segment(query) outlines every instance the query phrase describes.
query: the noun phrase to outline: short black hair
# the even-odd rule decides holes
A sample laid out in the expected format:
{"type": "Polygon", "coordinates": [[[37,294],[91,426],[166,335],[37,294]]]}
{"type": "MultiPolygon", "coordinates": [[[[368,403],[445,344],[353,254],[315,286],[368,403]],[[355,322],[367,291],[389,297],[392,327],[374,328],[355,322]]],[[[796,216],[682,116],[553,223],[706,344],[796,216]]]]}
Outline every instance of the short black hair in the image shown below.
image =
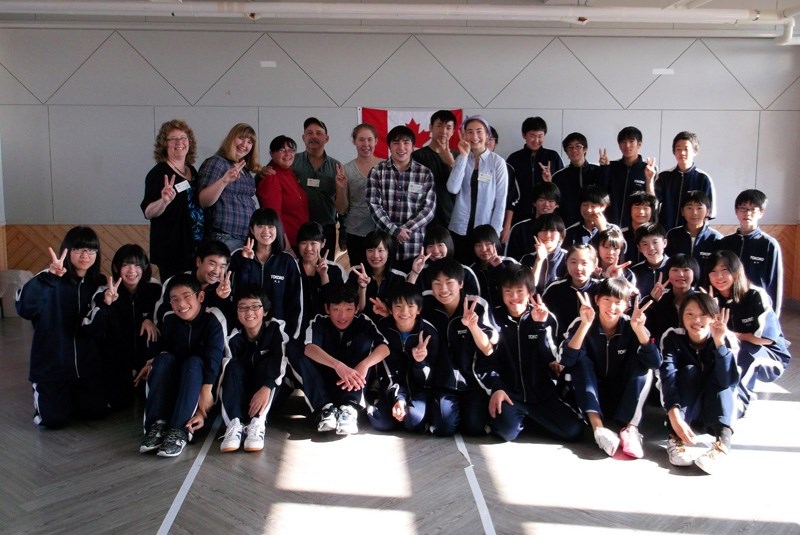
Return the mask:
{"type": "Polygon", "coordinates": [[[497,131],[494,126],[490,126],[491,138],[493,138],[496,144],[499,144],[499,136],[497,131]]]}
{"type": "Polygon", "coordinates": [[[75,226],[66,233],[58,251],[59,257],[65,248],[68,250],[68,255],[64,262],[63,266],[71,276],[76,276],[74,267],[69,258],[69,254],[72,250],[79,249],[88,249],[96,251],[95,262],[88,269],[85,278],[94,281],[100,274],[101,263],[100,244],[98,236],[94,230],[87,226],[75,226]]]}
{"type": "Polygon", "coordinates": [[[534,220],[533,231],[533,235],[538,235],[538,233],[542,231],[553,230],[557,232],[561,235],[562,240],[565,238],[566,228],[563,220],[560,215],[553,213],[543,214],[534,220]]]}
{"type": "Polygon", "coordinates": [[[673,138],[672,147],[673,152],[678,141],[684,140],[689,142],[692,146],[695,152],[699,151],[699,138],[695,133],[686,131],[681,131],[673,138]]]}
{"type": "Polygon", "coordinates": [[[757,207],[763,211],[766,209],[768,199],[765,193],[757,189],[747,189],[738,194],[735,200],[735,209],[744,204],[750,204],[757,207]]]}
{"type": "Polygon", "coordinates": [[[201,290],[200,283],[195,276],[189,273],[179,273],[170,278],[165,289],[165,295],[168,301],[172,291],[179,287],[188,287],[193,293],[198,294],[201,290]]]}
{"type": "Polygon", "coordinates": [[[389,294],[388,305],[392,305],[399,302],[404,302],[410,305],[416,305],[421,311],[423,304],[423,297],[418,287],[414,284],[406,282],[401,282],[392,289],[389,294]]]}
{"type": "Polygon", "coordinates": [[[458,122],[457,118],[454,113],[450,110],[438,110],[431,115],[430,121],[430,125],[433,125],[438,119],[444,123],[452,122],[455,126],[458,122]]]}
{"type": "MultiPolygon", "coordinates": [[[[387,250],[387,259],[385,269],[388,272],[392,267],[395,249],[394,242],[391,237],[387,232],[380,230],[373,230],[366,235],[363,242],[364,251],[375,248],[382,244],[387,250]]],[[[367,262],[363,265],[370,275],[371,273],[371,267],[367,262]]]]}
{"type": "Polygon", "coordinates": [[[483,242],[491,242],[496,248],[500,248],[500,242],[498,234],[492,225],[488,224],[484,224],[473,228],[469,235],[471,244],[474,245],[483,242]]]}
{"type": "Polygon", "coordinates": [[[634,233],[634,243],[638,245],[641,240],[647,237],[657,237],[666,238],[666,231],[663,226],[657,223],[650,222],[640,226],[634,233]]]}
{"type": "Polygon", "coordinates": [[[589,149],[587,138],[582,133],[576,132],[572,132],[565,137],[562,143],[562,148],[566,151],[569,144],[576,141],[582,145],[585,149],[589,149]]]}
{"type": "Polygon", "coordinates": [[[627,249],[627,243],[621,231],[618,227],[609,227],[597,234],[597,242],[598,246],[605,244],[614,249],[620,249],[623,255],[627,249]]]}
{"type": "Polygon", "coordinates": [[[305,241],[316,241],[321,243],[325,241],[323,229],[319,223],[315,221],[309,221],[300,226],[297,235],[297,243],[305,241]]]}
{"type": "Polygon", "coordinates": [[[693,274],[693,284],[696,285],[700,282],[701,273],[699,264],[695,258],[691,255],[683,253],[679,253],[668,258],[665,268],[667,275],[672,268],[681,268],[679,269],[687,268],[691,270],[693,274]]]}
{"type": "Polygon", "coordinates": [[[287,136],[283,135],[279,135],[270,142],[269,149],[270,152],[276,152],[282,149],[287,146],[292,150],[296,150],[297,146],[296,142],[291,138],[287,136]]]}
{"type": "Polygon", "coordinates": [[[303,126],[303,130],[307,129],[311,125],[318,125],[324,130],[327,135],[328,131],[327,127],[324,122],[315,117],[309,117],[304,121],[303,126]]]}
{"type": "Polygon", "coordinates": [[[521,264],[510,264],[498,274],[498,283],[501,288],[509,288],[517,286],[523,286],[527,288],[531,294],[535,293],[534,275],[532,269],[521,264]]]}
{"type": "MultiPolygon", "coordinates": [[[[656,209],[657,202],[657,198],[655,196],[644,191],[639,191],[631,193],[628,197],[628,203],[631,207],[639,205],[648,205],[652,210],[656,209]]],[[[650,215],[652,218],[655,214],[654,213],[650,215]]]]}
{"type": "Polygon", "coordinates": [[[201,262],[207,257],[212,256],[218,256],[226,258],[226,261],[230,259],[231,252],[226,244],[218,240],[207,240],[198,246],[197,257],[201,262]]]}
{"type": "Polygon", "coordinates": [[[635,292],[636,288],[630,282],[623,278],[617,277],[610,277],[602,280],[595,288],[595,296],[598,298],[605,296],[630,301],[631,297],[635,292]]]}
{"type": "Polygon", "coordinates": [[[425,234],[423,238],[423,246],[426,247],[433,244],[442,243],[447,247],[447,256],[450,257],[454,255],[455,251],[455,245],[451,234],[445,226],[438,224],[432,224],[426,228],[425,234]]]}
{"type": "Polygon", "coordinates": [[[269,312],[271,308],[271,304],[267,292],[261,285],[255,284],[248,284],[237,290],[234,300],[234,304],[237,305],[242,299],[256,299],[260,301],[263,307],[265,314],[269,312]]]}
{"type": "Polygon", "coordinates": [[[463,283],[465,278],[465,273],[464,266],[452,257],[446,257],[441,259],[431,262],[428,269],[429,276],[431,281],[442,274],[449,279],[451,278],[456,280],[460,283],[463,283]]]}
{"type": "Polygon", "coordinates": [[[620,130],[617,137],[617,142],[619,143],[623,141],[634,140],[641,143],[643,139],[642,132],[637,128],[633,126],[628,126],[620,130]]]}
{"type": "Polygon", "coordinates": [[[411,139],[412,145],[416,143],[416,137],[414,133],[411,129],[404,125],[398,125],[391,129],[388,133],[386,137],[386,141],[387,145],[391,145],[392,142],[396,140],[401,141],[407,139],[411,139]]]}
{"type": "Polygon", "coordinates": [[[710,211],[712,207],[712,202],[708,195],[704,192],[700,190],[692,190],[687,192],[682,200],[680,208],[683,208],[687,205],[691,203],[697,203],[703,205],[710,211]]]}
{"type": "Polygon", "coordinates": [[[596,184],[592,184],[585,187],[580,191],[579,200],[580,203],[589,202],[593,204],[599,204],[607,207],[610,203],[610,197],[606,189],[601,186],[596,184]]]}
{"type": "Polygon", "coordinates": [[[534,117],[529,117],[524,120],[522,124],[521,130],[523,135],[524,135],[531,131],[541,131],[547,134],[547,122],[542,118],[538,116],[534,117]]]}
{"type": "Polygon", "coordinates": [[[535,201],[543,198],[547,200],[551,200],[560,203],[561,197],[560,189],[558,187],[555,183],[543,181],[534,186],[532,192],[532,196],[535,201]]]}
{"type": "Polygon", "coordinates": [[[255,238],[252,232],[254,226],[259,225],[274,226],[276,229],[276,236],[271,248],[275,251],[279,252],[284,251],[285,247],[284,238],[284,230],[283,225],[276,211],[271,208],[258,208],[252,213],[248,226],[250,237],[255,238]]]}
{"type": "Polygon", "coordinates": [[[331,283],[325,287],[327,288],[323,295],[324,295],[325,304],[331,305],[343,303],[358,305],[358,290],[352,285],[340,283],[331,283]]]}
{"type": "Polygon", "coordinates": [[[113,258],[111,266],[112,276],[115,279],[119,279],[121,275],[121,269],[124,264],[134,264],[140,266],[142,270],[142,274],[141,281],[146,282],[150,281],[152,274],[152,266],[147,255],[141,246],[131,243],[124,245],[118,249],[113,258]]]}

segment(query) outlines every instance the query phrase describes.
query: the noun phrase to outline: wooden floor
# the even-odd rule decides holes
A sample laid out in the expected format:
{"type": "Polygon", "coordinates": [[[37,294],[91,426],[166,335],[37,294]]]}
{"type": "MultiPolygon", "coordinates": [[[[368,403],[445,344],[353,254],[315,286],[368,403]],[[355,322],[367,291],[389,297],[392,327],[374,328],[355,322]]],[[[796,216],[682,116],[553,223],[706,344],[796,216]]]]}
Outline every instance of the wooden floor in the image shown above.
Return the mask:
{"type": "MultiPolygon", "coordinates": [[[[378,434],[361,424],[362,433],[345,438],[314,433],[299,400],[289,404],[287,414],[273,416],[267,434],[267,448],[259,454],[219,453],[219,420],[214,422],[211,433],[201,433],[180,458],[166,459],[138,454],[142,407],[97,422],[79,423],[58,432],[39,429],[32,424],[32,404],[27,375],[27,357],[32,332],[30,324],[16,317],[0,320],[0,410],[6,425],[0,437],[0,533],[190,533],[349,534],[564,534],[642,532],[800,534],[800,376],[796,362],[776,384],[765,385],[745,419],[736,424],[733,453],[724,473],[708,476],[695,467],[678,468],[668,465],[659,409],[650,406],[643,427],[646,457],[642,460],[609,459],[586,437],[582,443],[563,446],[534,432],[524,434],[518,442],[503,444],[490,437],[456,439],[378,434]]],[[[800,313],[786,310],[783,326],[789,338],[800,342],[800,313]]]]}

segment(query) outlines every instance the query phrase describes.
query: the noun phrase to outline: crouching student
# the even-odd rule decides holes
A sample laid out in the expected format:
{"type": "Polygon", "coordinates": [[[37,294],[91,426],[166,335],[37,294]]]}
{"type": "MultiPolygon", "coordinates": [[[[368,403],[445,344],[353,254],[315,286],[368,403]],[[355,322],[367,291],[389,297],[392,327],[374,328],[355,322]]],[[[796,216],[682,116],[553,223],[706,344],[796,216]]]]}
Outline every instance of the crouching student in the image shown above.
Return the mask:
{"type": "Polygon", "coordinates": [[[365,388],[371,368],[385,359],[389,354],[389,348],[386,340],[367,316],[357,312],[358,291],[350,285],[331,284],[325,296],[327,315],[318,315],[311,323],[306,331],[305,350],[306,359],[301,360],[301,373],[303,380],[303,390],[310,406],[318,415],[317,431],[321,432],[334,431],[341,436],[358,432],[357,418],[359,409],[365,406],[365,388]]]}
{"type": "Polygon", "coordinates": [[[263,450],[267,415],[285,374],[287,360],[285,351],[288,340],[282,321],[268,317],[271,304],[264,289],[257,285],[250,285],[238,290],[235,303],[238,321],[242,329],[234,329],[228,341],[231,357],[224,369],[221,387],[222,416],[227,426],[220,448],[223,453],[236,451],[241,447],[244,434],[244,451],[255,452],[263,450]],[[242,425],[249,418],[249,425],[242,425]]]}
{"type": "Polygon", "coordinates": [[[476,360],[491,355],[498,340],[498,332],[491,317],[485,300],[478,296],[466,296],[462,293],[464,282],[464,267],[454,259],[446,258],[432,263],[429,268],[432,277],[431,290],[432,297],[425,304],[423,315],[438,330],[440,337],[440,351],[434,373],[434,383],[436,390],[430,416],[431,432],[438,436],[451,436],[459,429],[466,434],[481,435],[487,433],[488,415],[486,409],[489,398],[489,390],[476,379],[473,369],[476,360]]]}
{"type": "Polygon", "coordinates": [[[716,251],[708,258],[706,269],[711,286],[708,291],[716,296],[720,307],[730,309],[729,329],[740,342],[736,360],[741,372],[736,411],[738,417],[743,417],[753,396],[756,381],[773,382],[781,376],[791,360],[791,356],[779,322],[772,306],[772,301],[763,288],[750,284],[745,274],[745,269],[739,257],[734,252],[727,250],[716,251]]]}
{"type": "Polygon", "coordinates": [[[141,442],[139,451],[144,454],[158,449],[158,456],[173,457],[180,455],[195,430],[202,428],[209,411],[214,404],[213,389],[218,380],[226,349],[226,321],[219,309],[204,306],[204,294],[196,277],[191,274],[177,274],[170,279],[165,292],[172,310],[164,315],[160,329],[157,355],[142,369],[136,381],[147,378],[148,393],[145,408],[145,425],[146,433],[141,442]]]}
{"type": "Polygon", "coordinates": [[[390,316],[379,320],[378,328],[387,340],[390,354],[376,369],[375,390],[370,392],[371,404],[366,411],[370,422],[377,431],[391,431],[400,424],[408,431],[424,432],[428,427],[427,408],[430,404],[433,371],[439,351],[439,334],[432,324],[420,318],[424,298],[414,284],[404,283],[395,287],[390,296],[390,316]]]}
{"type": "Polygon", "coordinates": [[[645,327],[646,316],[644,312],[650,305],[650,301],[640,308],[636,301],[631,317],[625,315],[635,288],[627,281],[617,278],[608,278],[600,282],[596,288],[594,299],[598,311],[593,308],[590,296],[578,293],[582,303],[579,316],[570,327],[561,348],[561,363],[572,376],[578,405],[590,423],[597,445],[610,456],[614,455],[620,445],[627,456],[635,458],[643,457],[642,437],[638,430],[643,408],[652,383],[652,370],[657,369],[662,362],[658,348],[645,327]],[[621,427],[619,436],[604,425],[607,418],[614,419],[621,427]]]}
{"type": "Polygon", "coordinates": [[[471,231],[470,236],[476,261],[470,267],[478,278],[480,289],[479,295],[485,299],[491,309],[502,304],[500,289],[498,282],[499,278],[507,267],[518,262],[513,258],[497,255],[500,244],[499,238],[494,228],[490,225],[479,225],[471,231]]]}
{"type": "Polygon", "coordinates": [[[667,413],[669,428],[668,457],[671,464],[677,466],[688,466],[693,463],[708,473],[712,473],[730,453],[735,394],[739,379],[739,374],[726,325],[729,318],[729,310],[720,309],[713,298],[703,293],[693,293],[686,296],[681,303],[679,311],[682,327],[670,329],[665,334],[661,344],[662,362],[659,372],[661,387],[662,403],[667,413]],[[691,426],[696,426],[715,436],[716,440],[710,449],[695,460],[685,446],[694,444],[695,434],[691,426]]]}
{"type": "Polygon", "coordinates": [[[31,320],[34,329],[30,357],[29,379],[32,384],[34,407],[34,424],[53,428],[65,426],[71,417],[94,418],[106,415],[108,407],[102,380],[101,363],[97,354],[95,341],[86,329],[80,329],[83,318],[90,311],[92,296],[99,285],[100,254],[98,237],[90,227],[74,227],[66,233],[59,249],[60,255],[49,249],[51,260],[49,268],[39,273],[18,290],[16,297],[16,308],[20,317],[31,320]]]}
{"type": "Polygon", "coordinates": [[[515,440],[528,420],[533,421],[558,438],[571,441],[579,438],[585,427],[581,418],[571,407],[559,398],[553,378],[559,374],[560,366],[557,360],[557,345],[554,341],[553,320],[538,294],[534,302],[534,277],[530,270],[519,264],[508,267],[500,277],[503,305],[494,309],[495,320],[500,329],[500,341],[491,357],[477,359],[475,369],[479,378],[492,392],[489,402],[490,427],[495,434],[505,441],[515,440]]]}

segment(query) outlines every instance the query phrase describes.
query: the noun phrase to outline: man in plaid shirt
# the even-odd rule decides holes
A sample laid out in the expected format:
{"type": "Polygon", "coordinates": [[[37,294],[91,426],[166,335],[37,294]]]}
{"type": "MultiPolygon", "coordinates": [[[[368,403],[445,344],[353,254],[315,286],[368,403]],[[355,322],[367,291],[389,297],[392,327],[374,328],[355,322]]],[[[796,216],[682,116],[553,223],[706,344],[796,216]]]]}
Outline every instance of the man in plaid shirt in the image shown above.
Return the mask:
{"type": "Polygon", "coordinates": [[[415,135],[412,130],[405,126],[396,126],[387,135],[387,142],[390,152],[390,158],[376,165],[370,172],[367,183],[366,196],[372,216],[378,227],[391,235],[396,242],[396,259],[399,263],[398,268],[407,272],[414,257],[418,255],[423,246],[424,232],[429,222],[433,219],[436,203],[433,175],[431,171],[411,158],[415,141],[415,135]]]}

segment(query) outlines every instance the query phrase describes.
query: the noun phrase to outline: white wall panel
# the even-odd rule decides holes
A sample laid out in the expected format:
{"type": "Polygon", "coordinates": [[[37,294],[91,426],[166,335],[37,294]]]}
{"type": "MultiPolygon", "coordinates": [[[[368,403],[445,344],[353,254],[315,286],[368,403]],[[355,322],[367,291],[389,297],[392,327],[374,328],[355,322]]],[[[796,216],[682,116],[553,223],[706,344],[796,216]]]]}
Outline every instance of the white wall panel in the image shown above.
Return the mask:
{"type": "Polygon", "coordinates": [[[800,152],[797,147],[800,139],[800,112],[761,112],[759,132],[757,178],[755,186],[766,194],[769,201],[763,224],[795,223],[800,221],[800,184],[800,152]]]}
{"type": "Polygon", "coordinates": [[[760,41],[741,39],[707,39],[702,40],[720,61],[758,102],[762,108],[768,108],[800,75],[800,46],[776,46],[774,42],[768,40],[760,41]]]}
{"type": "Polygon", "coordinates": [[[44,106],[16,106],[0,106],[0,144],[2,148],[3,183],[6,218],[7,223],[39,223],[52,221],[53,215],[49,133],[48,128],[48,109],[44,106]]]}
{"type": "Polygon", "coordinates": [[[529,64],[551,41],[550,37],[502,36],[480,36],[476,35],[464,36],[422,35],[417,38],[483,107],[499,94],[501,90],[529,64]]]}
{"type": "Polygon", "coordinates": [[[188,102],[116,32],[78,69],[50,99],[50,104],[109,105],[169,105],[184,104],[188,102]]]}
{"type": "Polygon", "coordinates": [[[759,130],[759,113],[754,111],[664,111],[662,121],[662,141],[660,155],[660,169],[674,168],[676,162],[671,148],[672,140],[677,133],[684,130],[697,133],[700,143],[700,151],[695,160],[697,167],[707,173],[714,180],[717,196],[716,203],[718,212],[715,224],[737,224],[733,207],[735,198],[739,192],[745,189],[756,187],[756,160],[759,141],[757,134],[759,130]]]}
{"type": "Polygon", "coordinates": [[[408,39],[408,35],[384,34],[380,35],[368,34],[349,35],[335,34],[276,33],[270,35],[304,71],[317,82],[327,95],[339,105],[343,104],[408,39]]]}
{"type": "Polygon", "coordinates": [[[414,107],[426,109],[439,108],[478,107],[478,103],[442,66],[422,45],[415,37],[411,37],[365,82],[344,105],[351,107],[363,106],[378,107],[414,107]]]}
{"type": "Polygon", "coordinates": [[[150,31],[125,31],[120,34],[191,104],[195,104],[257,40],[263,34],[256,32],[226,32],[150,31]]]}
{"type": "Polygon", "coordinates": [[[320,88],[266,33],[251,47],[199,101],[199,105],[228,106],[319,106],[331,107],[336,105],[320,88]],[[261,61],[275,62],[276,67],[261,67],[261,61]]]}
{"type": "Polygon", "coordinates": [[[666,39],[631,38],[600,38],[562,37],[562,42],[573,52],[592,74],[612,95],[622,108],[626,108],[656,79],[652,69],[669,67],[695,40],[686,38],[666,39]]]}
{"type": "Polygon", "coordinates": [[[524,144],[521,132],[522,122],[528,117],[540,116],[544,119],[548,127],[548,133],[546,134],[545,147],[561,152],[560,147],[562,136],[562,110],[544,109],[489,109],[485,110],[475,109],[465,109],[463,114],[468,115],[479,113],[485,116],[491,125],[497,130],[500,137],[500,143],[496,152],[505,158],[510,154],[522,148],[524,144]]]}
{"type": "Polygon", "coordinates": [[[694,109],[741,110],[760,109],[759,105],[745,90],[742,86],[716,58],[702,41],[698,40],[668,68],[674,69],[674,75],[660,75],[646,91],[632,103],[631,108],[638,109],[694,109]]]}
{"type": "Polygon", "coordinates": [[[78,31],[53,29],[41,30],[19,29],[1,29],[0,34],[0,62],[42,102],[46,102],[53,94],[112,33],[108,30],[84,30],[78,31]]]}
{"type": "Polygon", "coordinates": [[[540,108],[612,109],[621,107],[610,94],[557,37],[487,106],[491,108],[515,108],[533,106],[540,108]]]}
{"type": "Polygon", "coordinates": [[[800,77],[783,93],[770,105],[769,110],[773,111],[778,110],[800,110],[800,77]]]}
{"type": "MultiPolygon", "coordinates": [[[[252,107],[198,107],[182,106],[184,107],[155,107],[154,131],[147,147],[142,147],[141,152],[150,158],[151,165],[141,174],[142,184],[146,173],[155,163],[152,157],[152,148],[156,134],[164,122],[174,119],[180,119],[185,120],[194,132],[197,143],[197,159],[194,165],[198,169],[203,160],[215,154],[221,143],[232,127],[238,123],[248,123],[259,133],[258,120],[258,108],[252,107]]],[[[263,159],[266,153],[261,149],[259,155],[263,159]]],[[[262,148],[263,143],[259,134],[259,148],[262,148]]]]}
{"type": "Polygon", "coordinates": [[[7,70],[0,64],[0,104],[38,104],[39,102],[33,94],[24,86],[7,70]]]}
{"type": "Polygon", "coordinates": [[[143,195],[143,178],[152,165],[152,151],[154,124],[152,107],[132,106],[50,106],[51,151],[53,167],[54,222],[113,223],[145,223],[139,204],[143,195]]]}

